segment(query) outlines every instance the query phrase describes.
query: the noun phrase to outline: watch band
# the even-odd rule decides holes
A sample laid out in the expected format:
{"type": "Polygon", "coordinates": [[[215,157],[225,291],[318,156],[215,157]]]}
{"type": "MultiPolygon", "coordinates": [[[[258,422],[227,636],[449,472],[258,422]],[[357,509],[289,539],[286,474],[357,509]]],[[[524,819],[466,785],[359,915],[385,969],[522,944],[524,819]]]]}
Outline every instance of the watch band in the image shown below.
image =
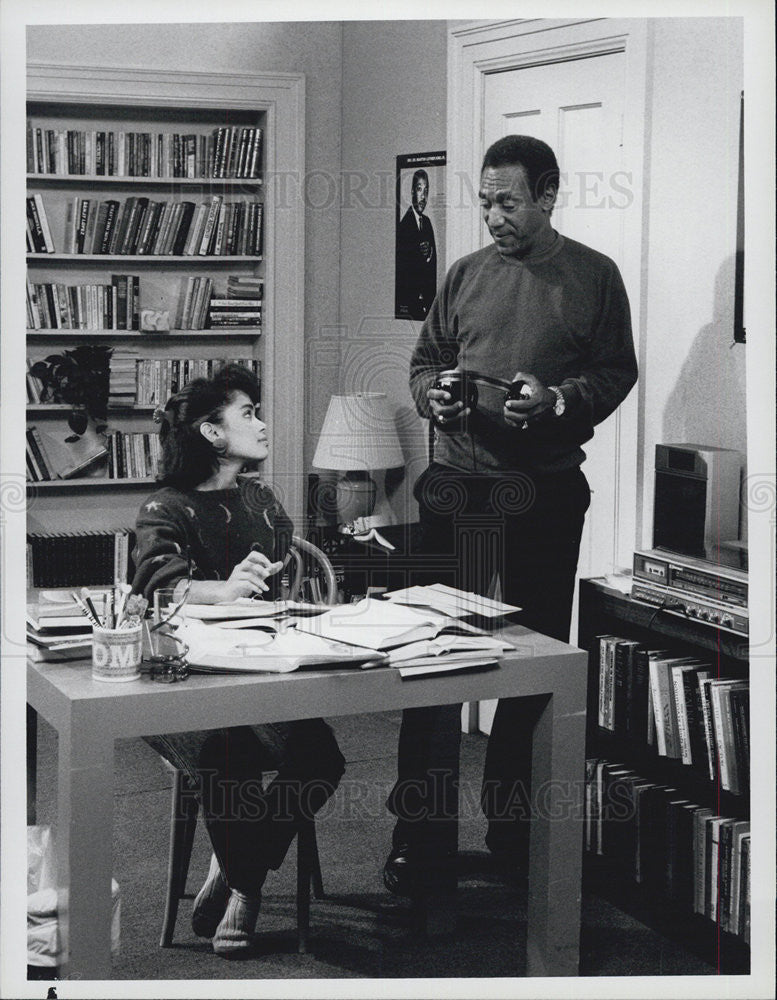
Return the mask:
{"type": "Polygon", "coordinates": [[[552,386],[548,386],[549,391],[553,392],[556,398],[556,401],[553,410],[555,416],[560,417],[564,414],[566,405],[564,395],[559,387],[551,385],[552,386]]]}

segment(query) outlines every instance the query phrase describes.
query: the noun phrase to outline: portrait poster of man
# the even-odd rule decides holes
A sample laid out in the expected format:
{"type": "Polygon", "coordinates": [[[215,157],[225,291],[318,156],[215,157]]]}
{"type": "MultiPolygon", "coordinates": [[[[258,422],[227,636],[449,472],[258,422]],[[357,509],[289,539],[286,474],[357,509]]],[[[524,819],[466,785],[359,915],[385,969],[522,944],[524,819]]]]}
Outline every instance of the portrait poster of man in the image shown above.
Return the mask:
{"type": "Polygon", "coordinates": [[[438,152],[399,155],[396,159],[396,254],[395,277],[395,318],[424,320],[434,299],[439,279],[443,275],[445,238],[444,227],[445,177],[446,152],[438,152]]]}

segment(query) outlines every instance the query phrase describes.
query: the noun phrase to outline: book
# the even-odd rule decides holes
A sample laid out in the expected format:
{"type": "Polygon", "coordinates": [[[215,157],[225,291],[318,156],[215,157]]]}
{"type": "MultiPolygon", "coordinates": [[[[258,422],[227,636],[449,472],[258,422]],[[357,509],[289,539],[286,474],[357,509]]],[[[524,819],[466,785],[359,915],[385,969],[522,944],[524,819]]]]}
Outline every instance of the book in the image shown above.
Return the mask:
{"type": "Polygon", "coordinates": [[[42,234],[45,252],[51,253],[55,253],[55,245],[52,236],[43,200],[41,194],[34,194],[33,199],[36,213],[42,234]]]}
{"type": "Polygon", "coordinates": [[[718,767],[718,762],[716,744],[714,733],[710,692],[710,686],[715,678],[699,678],[700,703],[706,750],[707,768],[707,773],[710,780],[714,782],[718,767]]]}
{"type": "Polygon", "coordinates": [[[648,848],[647,829],[649,812],[647,807],[656,784],[646,780],[634,785],[633,807],[634,811],[634,838],[633,877],[636,883],[644,882],[646,857],[648,848]]]}
{"type": "Polygon", "coordinates": [[[612,645],[619,637],[612,635],[599,635],[598,639],[599,645],[599,668],[598,675],[599,679],[598,694],[598,725],[603,728],[612,729],[612,708],[614,697],[614,674],[612,658],[612,645]]]}
{"type": "Polygon", "coordinates": [[[47,454],[51,458],[53,477],[65,479],[75,477],[107,457],[107,451],[101,438],[88,435],[79,438],[73,442],[69,442],[64,439],[69,436],[69,431],[38,429],[47,454]]]}
{"type": "Polygon", "coordinates": [[[678,902],[682,892],[682,872],[688,865],[690,853],[684,854],[682,839],[684,831],[685,813],[686,809],[695,805],[686,798],[679,794],[670,797],[666,804],[665,842],[665,852],[666,862],[664,874],[664,891],[666,898],[678,902]]]}
{"type": "Polygon", "coordinates": [[[692,856],[693,870],[693,910],[697,913],[704,915],[706,907],[706,821],[713,817],[713,810],[709,808],[701,808],[695,811],[693,818],[693,852],[692,856]]]}
{"type": "Polygon", "coordinates": [[[643,879],[646,883],[657,887],[662,886],[666,889],[668,878],[669,855],[668,820],[669,803],[680,798],[677,787],[663,785],[658,785],[653,788],[644,804],[647,814],[647,821],[643,830],[645,841],[642,866],[643,879]]]}
{"type": "Polygon", "coordinates": [[[671,678],[674,689],[680,751],[680,758],[683,764],[690,765],[693,759],[692,754],[689,716],[693,713],[692,700],[693,689],[698,686],[696,677],[700,671],[708,674],[710,671],[704,671],[704,665],[697,663],[676,664],[671,667],[671,678]]]}
{"type": "Polygon", "coordinates": [[[207,214],[198,247],[195,252],[201,255],[207,255],[213,253],[212,243],[222,201],[222,196],[218,195],[213,195],[207,210],[207,214]]]}
{"type": "Polygon", "coordinates": [[[629,803],[625,788],[625,780],[635,776],[635,772],[627,766],[606,762],[601,773],[600,807],[601,839],[602,854],[613,859],[618,857],[621,830],[629,812],[629,803]]]}
{"type": "Polygon", "coordinates": [[[731,844],[730,873],[730,892],[728,906],[728,922],[725,929],[736,935],[739,929],[738,925],[741,882],[742,838],[750,833],[750,823],[743,820],[737,822],[732,829],[731,844]]]}
{"type": "Polygon", "coordinates": [[[285,673],[307,666],[318,667],[365,667],[383,663],[386,657],[378,650],[337,642],[293,628],[281,631],[265,633],[253,632],[248,636],[240,630],[227,629],[190,618],[188,612],[177,633],[188,645],[187,661],[194,671],[249,673],[262,672],[285,673]]]}
{"type": "Polygon", "coordinates": [[[637,641],[619,638],[615,644],[614,653],[613,729],[617,734],[625,735],[628,730],[627,718],[630,710],[633,682],[633,658],[635,649],[641,645],[637,641]]]}
{"type": "Polygon", "coordinates": [[[729,693],[729,698],[733,727],[734,755],[736,771],[738,778],[740,794],[746,795],[749,791],[750,785],[749,713],[749,686],[742,687],[732,687],[729,693]]]}
{"type": "Polygon", "coordinates": [[[660,654],[654,655],[649,655],[649,674],[651,694],[656,724],[658,755],[673,758],[680,758],[681,752],[680,748],[679,729],[674,687],[671,681],[671,670],[673,666],[683,664],[693,659],[686,657],[667,657],[660,654]]]}
{"type": "Polygon", "coordinates": [[[716,923],[719,903],[719,841],[721,824],[727,821],[724,816],[715,816],[705,821],[705,906],[704,915],[716,923]]]}
{"type": "Polygon", "coordinates": [[[594,790],[596,779],[596,768],[600,758],[587,758],[585,762],[584,797],[584,848],[589,853],[594,850],[594,837],[593,832],[595,812],[594,803],[595,803],[594,790]]]}
{"type": "Polygon", "coordinates": [[[734,686],[741,688],[747,686],[747,682],[728,679],[713,680],[710,685],[710,695],[715,743],[718,758],[720,779],[722,788],[735,794],[739,794],[740,788],[736,762],[730,695],[731,690],[734,686]]]}
{"type": "Polygon", "coordinates": [[[201,202],[197,207],[192,219],[183,248],[182,254],[187,256],[197,254],[202,239],[202,235],[207,220],[209,209],[209,205],[205,202],[201,202]]]}
{"type": "Polygon", "coordinates": [[[741,838],[739,869],[740,869],[739,879],[737,913],[736,924],[736,932],[746,943],[750,944],[750,910],[751,888],[751,864],[750,853],[751,835],[748,830],[741,838]]]}
{"type": "Polygon", "coordinates": [[[57,477],[51,458],[46,449],[43,443],[40,433],[35,425],[31,425],[27,428],[26,435],[28,444],[36,466],[41,481],[51,480],[57,477]]]}
{"type": "Polygon", "coordinates": [[[195,211],[195,204],[190,201],[182,201],[178,207],[177,218],[177,225],[174,239],[169,251],[165,251],[177,256],[181,256],[186,252],[184,248],[187,244],[192,221],[195,211]]]}

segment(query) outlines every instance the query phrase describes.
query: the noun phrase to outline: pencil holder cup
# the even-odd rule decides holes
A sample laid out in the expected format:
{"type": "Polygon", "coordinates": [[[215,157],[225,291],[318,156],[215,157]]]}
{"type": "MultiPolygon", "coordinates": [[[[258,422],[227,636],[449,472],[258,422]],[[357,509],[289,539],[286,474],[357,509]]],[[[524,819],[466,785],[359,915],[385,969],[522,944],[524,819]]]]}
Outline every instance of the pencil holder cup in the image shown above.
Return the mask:
{"type": "Polygon", "coordinates": [[[131,628],[110,629],[94,626],[92,648],[92,676],[94,680],[112,682],[126,682],[140,678],[140,665],[142,657],[142,629],[139,625],[131,628]]]}

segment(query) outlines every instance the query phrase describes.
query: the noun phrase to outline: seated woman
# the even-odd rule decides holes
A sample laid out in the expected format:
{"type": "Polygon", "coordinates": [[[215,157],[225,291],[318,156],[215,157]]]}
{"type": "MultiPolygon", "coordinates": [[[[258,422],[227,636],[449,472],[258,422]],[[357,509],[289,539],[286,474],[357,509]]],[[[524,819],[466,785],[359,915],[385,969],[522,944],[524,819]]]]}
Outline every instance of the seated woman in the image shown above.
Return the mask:
{"type": "MultiPolygon", "coordinates": [[[[137,517],[134,590],[151,600],[158,587],[185,587],[191,558],[191,602],[214,603],[258,594],[271,596],[291,540],[292,524],[270,489],[253,476],[238,477],[243,468],[261,463],[269,453],[265,427],[255,414],[260,392],[254,376],[243,366],[228,365],[212,378],[192,381],[169,400],[162,415],[161,437],[163,462],[162,487],[144,503],[137,517]]],[[[192,927],[197,935],[212,938],[215,953],[225,958],[240,957],[250,950],[267,870],[279,868],[303,818],[313,816],[333,793],[345,767],[333,733],[321,718],[286,723],[147,737],[147,741],[175,766],[185,770],[196,782],[213,851],[209,874],[193,905],[192,927]],[[263,789],[263,771],[278,770],[275,779],[263,789]]]]}

